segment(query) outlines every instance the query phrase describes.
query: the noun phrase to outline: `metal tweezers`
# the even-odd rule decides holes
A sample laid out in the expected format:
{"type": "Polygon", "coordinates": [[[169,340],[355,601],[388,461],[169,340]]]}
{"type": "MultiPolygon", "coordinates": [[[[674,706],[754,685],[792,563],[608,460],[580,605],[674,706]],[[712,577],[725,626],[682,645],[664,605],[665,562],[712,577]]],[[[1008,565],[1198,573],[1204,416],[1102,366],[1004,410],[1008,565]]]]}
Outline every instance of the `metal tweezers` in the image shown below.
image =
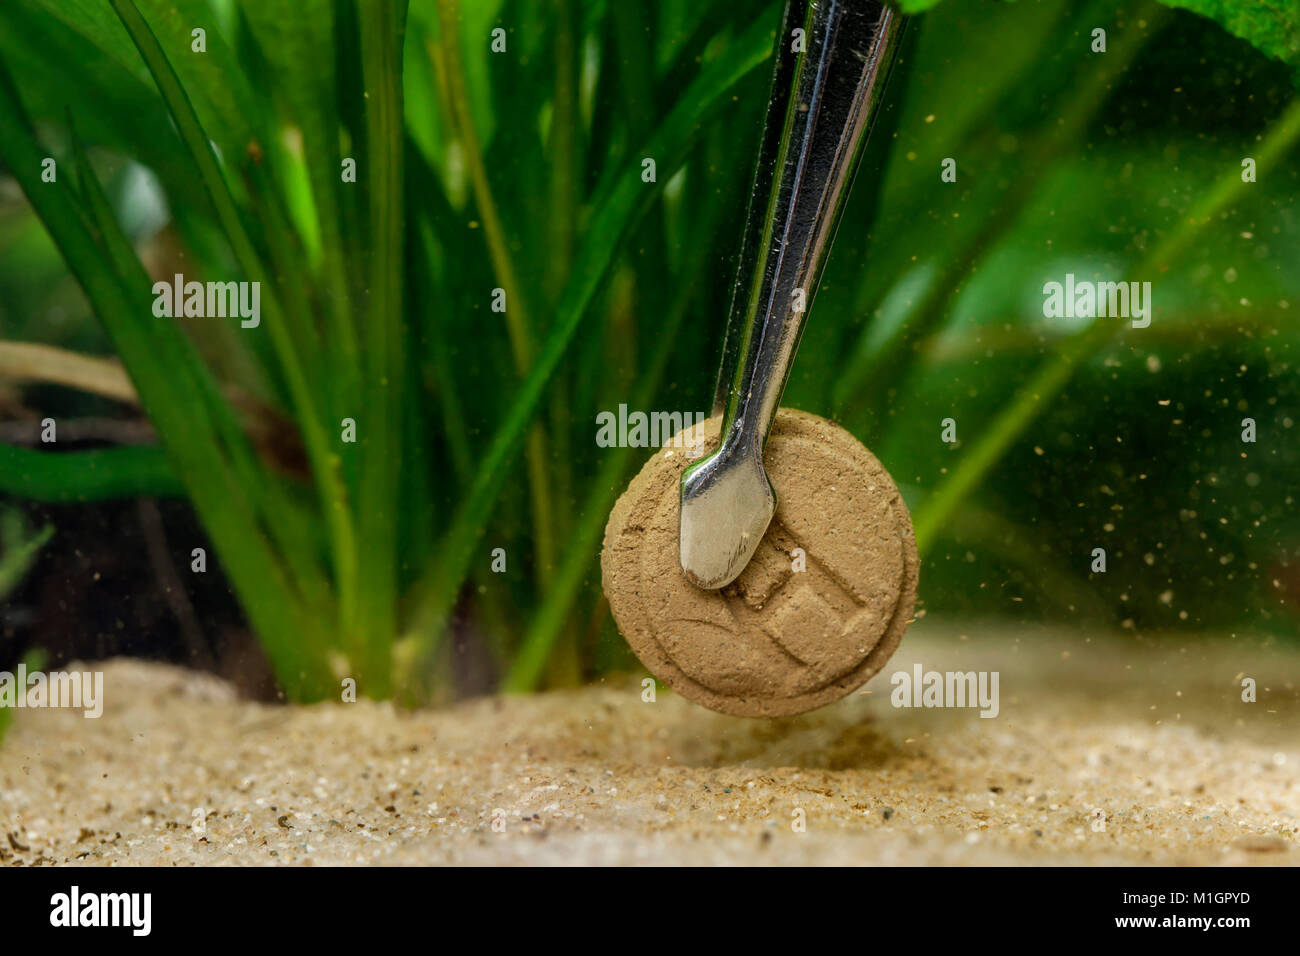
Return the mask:
{"type": "Polygon", "coordinates": [[[875,0],[799,0],[789,0],[777,42],[776,64],[714,397],[713,415],[723,414],[720,448],[688,469],[681,479],[680,564],[687,577],[700,588],[718,589],[732,582],[748,564],[776,511],[776,494],[763,468],[763,449],[783,392],[828,251],[896,50],[903,17],[875,0]]]}

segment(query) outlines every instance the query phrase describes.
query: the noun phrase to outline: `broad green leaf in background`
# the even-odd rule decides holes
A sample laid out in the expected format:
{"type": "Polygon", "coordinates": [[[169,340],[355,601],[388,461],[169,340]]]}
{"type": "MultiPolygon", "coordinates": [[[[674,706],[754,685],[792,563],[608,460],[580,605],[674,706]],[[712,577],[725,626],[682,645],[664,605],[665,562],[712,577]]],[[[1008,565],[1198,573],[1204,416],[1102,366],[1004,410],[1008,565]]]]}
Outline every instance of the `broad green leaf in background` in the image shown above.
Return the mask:
{"type": "MultiPolygon", "coordinates": [[[[1253,45],[1258,50],[1290,66],[1296,82],[1300,85],[1300,4],[1293,0],[1158,0],[1167,6],[1187,10],[1213,20],[1229,32],[1253,45]]],[[[921,13],[938,5],[942,0],[896,0],[895,5],[905,14],[921,13]]]]}
{"type": "Polygon", "coordinates": [[[42,9],[57,18],[74,32],[80,34],[101,50],[111,55],[140,79],[147,81],[148,73],[143,62],[136,53],[128,35],[109,4],[101,0],[11,0],[16,6],[42,9]]]}
{"type": "Polygon", "coordinates": [[[1300,84],[1300,3],[1294,0],[1194,0],[1160,0],[1166,5],[1191,11],[1214,20],[1235,36],[1245,40],[1262,52],[1288,65],[1296,82],[1300,84]]]}
{"type": "MultiPolygon", "coordinates": [[[[245,73],[239,69],[234,56],[219,30],[218,23],[204,0],[142,0],[136,5],[168,55],[203,124],[223,150],[227,162],[240,160],[254,135],[254,118],[259,115],[245,73]],[[206,53],[192,53],[192,30],[204,29],[206,53]]],[[[110,55],[138,77],[147,78],[148,70],[110,4],[104,0],[5,0],[41,7],[110,55]]]]}

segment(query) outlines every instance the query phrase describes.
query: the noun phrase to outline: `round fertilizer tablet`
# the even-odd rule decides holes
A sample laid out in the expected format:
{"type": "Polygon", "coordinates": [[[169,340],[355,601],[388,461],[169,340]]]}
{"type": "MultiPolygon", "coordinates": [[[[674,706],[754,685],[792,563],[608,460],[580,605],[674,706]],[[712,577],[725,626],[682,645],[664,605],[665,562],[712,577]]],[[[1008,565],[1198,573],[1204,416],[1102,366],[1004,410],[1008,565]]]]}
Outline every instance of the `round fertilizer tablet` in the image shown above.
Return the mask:
{"type": "Polygon", "coordinates": [[[910,517],[894,482],[879,461],[846,430],[820,417],[791,409],[779,410],[764,453],[765,468],[777,495],[777,512],[752,560],[736,580],[721,590],[699,589],[686,578],[679,564],[680,475],[684,469],[717,446],[721,418],[713,418],[684,431],[655,453],[616,503],[606,527],[602,557],[603,586],[621,631],[648,670],[691,701],[730,715],[771,717],[805,712],[841,698],[873,676],[895,651],[912,617],[920,565],[910,517]]]}

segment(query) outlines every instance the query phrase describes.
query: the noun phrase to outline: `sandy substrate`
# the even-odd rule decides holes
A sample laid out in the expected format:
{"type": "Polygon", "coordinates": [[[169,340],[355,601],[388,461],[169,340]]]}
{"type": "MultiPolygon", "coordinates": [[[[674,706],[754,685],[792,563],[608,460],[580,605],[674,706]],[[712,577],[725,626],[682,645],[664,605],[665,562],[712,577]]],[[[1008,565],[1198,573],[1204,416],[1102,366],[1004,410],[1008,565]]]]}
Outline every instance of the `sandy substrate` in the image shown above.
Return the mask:
{"type": "Polygon", "coordinates": [[[296,708],[243,703],[216,680],[167,667],[118,660],[105,666],[106,710],[98,721],[64,711],[20,711],[0,751],[0,856],[4,864],[494,864],[657,863],[894,864],[973,863],[1295,864],[1300,861],[1300,652],[1254,642],[1119,642],[1037,630],[955,630],[921,622],[867,691],[807,716],[768,721],[719,716],[663,691],[647,704],[635,678],[571,693],[474,701],[445,711],[409,714],[368,702],[296,708]],[[918,663],[935,670],[999,670],[1002,712],[989,720],[970,710],[898,709],[891,707],[889,675],[918,663]],[[1241,702],[1242,677],[1258,680],[1258,702],[1241,702]]]}

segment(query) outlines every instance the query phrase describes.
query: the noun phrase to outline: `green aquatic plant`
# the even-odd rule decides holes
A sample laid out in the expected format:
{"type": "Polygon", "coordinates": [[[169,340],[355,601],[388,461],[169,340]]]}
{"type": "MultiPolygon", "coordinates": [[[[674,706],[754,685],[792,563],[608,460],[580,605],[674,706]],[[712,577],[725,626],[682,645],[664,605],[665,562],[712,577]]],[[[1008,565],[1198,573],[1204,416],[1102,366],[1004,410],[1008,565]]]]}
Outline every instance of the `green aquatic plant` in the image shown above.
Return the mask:
{"type": "MultiPolygon", "coordinates": [[[[54,533],[54,526],[46,525],[38,532],[31,532],[27,527],[23,515],[15,508],[0,509],[0,601],[4,600],[16,587],[32,566],[41,548],[47,543],[54,533]]],[[[0,739],[2,739],[12,720],[13,710],[0,706],[0,739]]]]}
{"type": "MultiPolygon", "coordinates": [[[[94,395],[95,408],[150,417],[158,443],[68,451],[0,446],[0,492],[25,500],[86,502],[131,495],[185,495],[288,696],[299,701],[334,696],[347,678],[368,696],[428,700],[456,689],[460,643],[480,648],[492,676],[512,691],[571,682],[628,662],[599,598],[597,558],[606,515],[645,451],[593,441],[602,410],[707,408],[780,12],[776,2],[589,3],[558,0],[9,0],[0,7],[0,162],[26,199],[0,198],[0,371],[94,395]],[[154,290],[179,276],[202,284],[257,283],[257,313],[199,318],[154,290]]],[[[1286,158],[1300,126],[1289,78],[1287,27],[1219,18],[1260,52],[1194,15],[1143,2],[1119,14],[1107,3],[982,4],[948,0],[911,24],[809,325],[785,402],[836,416],[878,452],[914,509],[937,609],[948,595],[976,595],[957,610],[1005,610],[970,577],[964,555],[979,553],[981,574],[1011,582],[1049,615],[1083,607],[1118,622],[1116,601],[1097,597],[1074,566],[1103,521],[1074,533],[1078,510],[1051,510],[1060,475],[1093,459],[1044,435],[1083,435],[1112,417],[1107,388],[1143,391],[1154,355],[1183,383],[1200,382],[1208,367],[1288,363],[1297,336],[1284,314],[1297,295],[1288,212],[1300,191],[1286,158]],[[1045,324],[1034,303],[1044,279],[1073,263],[1156,284],[1157,318],[1141,339],[1111,319],[1062,330],[1045,324]],[[1232,283],[1205,277],[1208,263],[1241,262],[1232,283]],[[1207,117],[1188,104],[1185,89],[1225,104],[1207,117]],[[939,422],[952,415],[963,445],[939,441],[939,422]],[[1242,233],[1269,237],[1267,250],[1242,252],[1242,233]],[[1111,34],[1104,55],[1089,48],[1098,24],[1111,34]],[[1241,179],[1241,157],[1255,161],[1256,182],[1241,179]]],[[[1260,566],[1283,559],[1297,529],[1276,498],[1263,501],[1270,534],[1210,530],[1260,566]]],[[[1121,448],[1108,482],[1130,489],[1143,468],[1174,483],[1194,479],[1121,448]]],[[[1177,504],[1151,511],[1145,535],[1178,539],[1177,504]]],[[[1258,404],[1280,390],[1269,379],[1246,381],[1233,397],[1258,404]]],[[[1263,485],[1296,461],[1285,449],[1262,465],[1263,485]]],[[[1221,421],[1215,436],[1226,459],[1233,444],[1221,421]]]]}
{"type": "MultiPolygon", "coordinates": [[[[542,178],[568,185],[549,204],[553,214],[537,236],[562,267],[527,290],[517,281],[475,128],[492,112],[481,100],[493,5],[417,4],[408,20],[400,3],[169,4],[116,0],[111,4],[22,3],[5,8],[9,62],[20,38],[85,53],[85,87],[142,105],[154,122],[109,127],[84,106],[73,106],[61,127],[68,138],[59,178],[43,182],[48,153],[10,68],[0,83],[0,130],[4,159],[92,303],[160,436],[160,447],[124,450],[104,468],[104,452],[48,454],[6,449],[7,490],[53,499],[75,483],[86,497],[122,493],[121,476],[174,473],[194,504],[287,692],[295,699],[321,698],[347,676],[373,697],[420,685],[480,543],[483,523],[497,504],[525,435],[542,437],[528,449],[539,585],[552,573],[550,482],[563,459],[540,460],[556,443],[534,419],[629,230],[691,162],[690,147],[730,92],[770,55],[772,20],[714,11],[700,23],[681,11],[671,30],[690,30],[659,69],[662,88],[649,94],[673,107],[655,116],[644,102],[622,123],[581,124],[582,95],[608,102],[624,93],[618,69],[608,68],[594,90],[577,88],[589,51],[577,45],[586,28],[572,4],[557,36],[536,10],[511,42],[527,51],[554,42],[557,60],[535,51],[529,73],[554,69],[563,99],[546,101],[552,133],[515,130],[542,178]],[[177,324],[157,322],[150,281],[83,144],[90,137],[149,166],[163,186],[177,233],[201,253],[205,275],[229,268],[261,289],[262,334],[227,343],[248,372],[236,383],[255,399],[253,413],[290,419],[307,463],[301,474],[285,475],[255,447],[221,380],[177,324]],[[483,427],[474,409],[459,409],[445,339],[493,343],[492,329],[471,338],[456,310],[502,319],[517,358],[485,422],[501,416],[488,442],[467,433],[483,427]],[[655,156],[664,181],[644,182],[627,156],[634,149],[655,156]],[[605,141],[549,149],[580,125],[605,141]],[[510,298],[502,316],[486,309],[497,280],[510,298]],[[535,303],[548,317],[530,328],[535,303]],[[473,293],[456,276],[482,279],[473,293]]],[[[622,44],[638,43],[645,26],[621,16],[622,44]]],[[[466,392],[497,383],[494,367],[466,392]]],[[[694,194],[714,192],[697,173],[694,194]]]]}

